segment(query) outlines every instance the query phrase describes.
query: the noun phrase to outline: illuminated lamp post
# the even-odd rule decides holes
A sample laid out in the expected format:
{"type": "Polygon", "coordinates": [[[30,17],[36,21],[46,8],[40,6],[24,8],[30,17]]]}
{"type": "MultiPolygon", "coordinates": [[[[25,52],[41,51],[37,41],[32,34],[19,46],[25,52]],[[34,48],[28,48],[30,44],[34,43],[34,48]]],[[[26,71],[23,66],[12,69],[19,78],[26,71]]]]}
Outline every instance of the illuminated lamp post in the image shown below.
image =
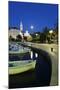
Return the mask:
{"type": "MultiPolygon", "coordinates": [[[[50,35],[50,41],[51,39],[51,35],[52,37],[53,30],[51,30],[49,31],[50,35]]],[[[51,47],[51,52],[53,52],[53,47],[51,47]]]]}
{"type": "Polygon", "coordinates": [[[32,32],[34,28],[34,26],[33,25],[30,26],[31,30],[32,32]]]}
{"type": "Polygon", "coordinates": [[[35,35],[38,36],[37,32],[35,35]]]}
{"type": "Polygon", "coordinates": [[[49,31],[50,35],[50,41],[51,39],[51,35],[52,37],[53,30],[51,30],[49,31]]]}

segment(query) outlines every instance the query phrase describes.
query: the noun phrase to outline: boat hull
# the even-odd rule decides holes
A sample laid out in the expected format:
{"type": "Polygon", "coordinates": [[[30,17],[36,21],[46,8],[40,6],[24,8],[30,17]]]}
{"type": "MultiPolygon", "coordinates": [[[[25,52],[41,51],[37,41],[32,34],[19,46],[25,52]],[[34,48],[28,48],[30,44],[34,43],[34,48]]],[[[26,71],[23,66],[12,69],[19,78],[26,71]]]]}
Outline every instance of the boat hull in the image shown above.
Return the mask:
{"type": "Polygon", "coordinates": [[[9,54],[22,54],[29,53],[31,51],[29,50],[20,50],[18,51],[9,51],[9,54]]]}
{"type": "Polygon", "coordinates": [[[12,65],[10,67],[9,65],[9,70],[8,71],[9,75],[17,74],[25,72],[32,69],[35,69],[36,61],[37,60],[31,60],[27,61],[12,61],[8,63],[12,65]]]}

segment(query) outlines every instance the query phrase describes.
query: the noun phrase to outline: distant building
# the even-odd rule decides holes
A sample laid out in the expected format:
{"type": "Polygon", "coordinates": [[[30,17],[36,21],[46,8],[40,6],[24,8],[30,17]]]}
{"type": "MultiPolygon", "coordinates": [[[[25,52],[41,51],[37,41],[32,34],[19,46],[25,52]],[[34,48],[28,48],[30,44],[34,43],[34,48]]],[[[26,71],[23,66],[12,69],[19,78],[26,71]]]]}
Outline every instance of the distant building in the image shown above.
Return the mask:
{"type": "Polygon", "coordinates": [[[19,30],[12,28],[8,31],[8,36],[10,37],[11,36],[16,39],[16,36],[21,32],[19,30]]]}
{"type": "Polygon", "coordinates": [[[31,38],[31,36],[28,31],[27,29],[25,33],[23,33],[23,25],[21,21],[20,23],[20,30],[19,30],[16,28],[10,28],[9,30],[9,34],[8,32],[9,37],[12,36],[15,40],[16,38],[16,36],[19,35],[22,37],[23,40],[23,34],[26,38],[27,36],[27,40],[31,38]]]}
{"type": "Polygon", "coordinates": [[[26,32],[24,34],[25,37],[27,37],[27,41],[31,41],[32,39],[32,37],[26,29],[26,32]]]}
{"type": "Polygon", "coordinates": [[[10,28],[8,32],[9,38],[11,36],[16,39],[16,36],[20,34],[22,37],[23,35],[22,30],[23,32],[23,25],[21,21],[20,26],[20,30],[19,30],[16,28],[10,28]]]}

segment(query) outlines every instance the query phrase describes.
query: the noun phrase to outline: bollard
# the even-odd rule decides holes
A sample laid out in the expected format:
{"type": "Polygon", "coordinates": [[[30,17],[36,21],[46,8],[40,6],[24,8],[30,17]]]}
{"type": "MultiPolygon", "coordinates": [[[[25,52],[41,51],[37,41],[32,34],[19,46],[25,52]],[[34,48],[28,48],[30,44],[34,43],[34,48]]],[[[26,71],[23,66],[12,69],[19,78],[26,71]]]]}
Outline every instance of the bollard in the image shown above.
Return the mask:
{"type": "Polygon", "coordinates": [[[53,48],[51,48],[51,52],[53,52],[53,48]]]}

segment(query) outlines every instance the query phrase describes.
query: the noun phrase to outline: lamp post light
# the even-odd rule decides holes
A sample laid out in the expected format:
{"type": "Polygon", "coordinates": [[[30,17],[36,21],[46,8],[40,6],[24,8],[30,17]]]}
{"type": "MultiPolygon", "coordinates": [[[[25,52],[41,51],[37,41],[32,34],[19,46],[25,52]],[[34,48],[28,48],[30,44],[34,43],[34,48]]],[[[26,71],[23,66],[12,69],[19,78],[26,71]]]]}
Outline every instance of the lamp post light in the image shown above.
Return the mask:
{"type": "Polygon", "coordinates": [[[34,27],[32,24],[30,28],[33,29],[34,27]]]}
{"type": "Polygon", "coordinates": [[[53,30],[51,30],[49,31],[50,35],[50,41],[51,39],[51,35],[52,37],[53,30]]]}
{"type": "MultiPolygon", "coordinates": [[[[51,30],[49,31],[50,35],[50,41],[51,39],[51,35],[52,37],[53,30],[51,30]]],[[[51,47],[51,52],[53,52],[53,47],[51,47]]]]}
{"type": "Polygon", "coordinates": [[[32,32],[34,28],[34,26],[33,25],[30,26],[31,30],[32,32]]]}
{"type": "Polygon", "coordinates": [[[38,36],[37,32],[35,35],[38,36]]]}
{"type": "Polygon", "coordinates": [[[49,33],[52,34],[53,32],[53,30],[50,30],[49,33]]]}

